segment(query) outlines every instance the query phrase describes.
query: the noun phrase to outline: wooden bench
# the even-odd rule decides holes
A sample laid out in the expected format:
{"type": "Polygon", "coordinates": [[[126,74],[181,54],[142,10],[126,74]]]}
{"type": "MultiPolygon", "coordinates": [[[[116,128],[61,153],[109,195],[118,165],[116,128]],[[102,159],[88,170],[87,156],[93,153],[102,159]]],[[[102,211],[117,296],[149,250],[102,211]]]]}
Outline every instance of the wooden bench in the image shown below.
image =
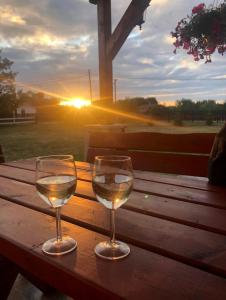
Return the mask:
{"type": "Polygon", "coordinates": [[[131,156],[133,164],[133,168],[139,170],[186,175],[207,177],[208,160],[215,136],[215,134],[209,133],[175,134],[168,134],[144,132],[128,133],[118,133],[92,132],[89,137],[89,144],[86,158],[88,162],[93,162],[96,155],[107,155],[112,154],[127,155],[131,156]]]}
{"type": "Polygon", "coordinates": [[[127,125],[125,124],[104,124],[106,125],[98,124],[90,124],[85,126],[86,131],[91,132],[107,132],[124,132],[126,131],[127,125]]]}
{"type": "Polygon", "coordinates": [[[4,163],[5,161],[2,149],[2,147],[0,144],[0,163],[4,163]]]}

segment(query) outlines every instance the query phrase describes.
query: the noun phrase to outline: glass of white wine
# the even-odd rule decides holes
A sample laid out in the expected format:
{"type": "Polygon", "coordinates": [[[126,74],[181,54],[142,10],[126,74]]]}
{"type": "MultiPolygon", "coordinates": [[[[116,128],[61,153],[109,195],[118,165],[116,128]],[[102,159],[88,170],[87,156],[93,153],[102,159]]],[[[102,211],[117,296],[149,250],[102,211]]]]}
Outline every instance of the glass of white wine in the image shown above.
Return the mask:
{"type": "Polygon", "coordinates": [[[115,239],[115,213],[117,209],[127,201],[132,190],[133,186],[133,172],[132,167],[131,158],[127,156],[96,156],[94,165],[92,181],[93,189],[98,201],[110,210],[111,235],[109,241],[100,242],[95,248],[96,255],[102,258],[110,260],[115,260],[120,259],[126,257],[130,253],[130,249],[128,245],[122,242],[115,239]]]}
{"type": "Polygon", "coordinates": [[[62,206],[67,203],[74,193],[76,188],[77,177],[76,173],[76,169],[73,156],[71,155],[54,155],[48,156],[38,157],[36,161],[36,187],[38,194],[50,207],[55,209],[56,213],[56,238],[53,238],[47,241],[43,244],[42,251],[50,255],[62,255],[70,252],[77,248],[77,242],[72,238],[66,235],[62,235],[61,224],[61,219],[60,215],[62,206]]]}

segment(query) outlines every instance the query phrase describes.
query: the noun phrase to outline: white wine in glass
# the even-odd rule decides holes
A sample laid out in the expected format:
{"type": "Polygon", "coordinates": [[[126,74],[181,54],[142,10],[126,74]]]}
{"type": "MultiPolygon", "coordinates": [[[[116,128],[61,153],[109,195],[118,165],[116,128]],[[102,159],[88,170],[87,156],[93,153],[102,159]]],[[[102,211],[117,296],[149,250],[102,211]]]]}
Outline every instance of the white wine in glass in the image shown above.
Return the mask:
{"type": "Polygon", "coordinates": [[[61,226],[60,211],[62,206],[66,204],[73,195],[75,191],[77,179],[75,163],[72,155],[54,155],[48,156],[38,157],[36,163],[36,188],[39,195],[49,206],[55,209],[56,213],[56,228],[57,232],[56,237],[49,240],[43,244],[42,251],[50,255],[62,255],[70,252],[77,248],[77,242],[69,236],[62,235],[61,226]]]}
{"type": "Polygon", "coordinates": [[[94,165],[92,181],[93,189],[98,201],[110,210],[111,216],[111,236],[109,241],[105,241],[98,244],[95,249],[95,253],[100,257],[105,259],[114,260],[126,257],[130,253],[130,249],[128,245],[115,239],[115,211],[127,201],[132,190],[133,186],[133,172],[132,167],[131,158],[127,156],[96,156],[94,165]]]}

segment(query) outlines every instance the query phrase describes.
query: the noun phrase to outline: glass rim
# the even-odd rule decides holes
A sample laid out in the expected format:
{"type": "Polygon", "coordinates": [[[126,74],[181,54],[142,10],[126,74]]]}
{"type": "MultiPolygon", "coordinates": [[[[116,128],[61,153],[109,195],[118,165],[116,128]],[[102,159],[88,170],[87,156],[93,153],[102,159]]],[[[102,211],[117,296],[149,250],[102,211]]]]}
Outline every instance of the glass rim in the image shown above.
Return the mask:
{"type": "Polygon", "coordinates": [[[111,161],[131,161],[131,157],[130,156],[116,155],[99,155],[101,156],[97,155],[99,156],[95,156],[95,160],[111,161]]]}
{"type": "Polygon", "coordinates": [[[74,156],[70,154],[58,154],[56,155],[50,155],[40,156],[36,157],[36,161],[38,161],[50,159],[50,160],[53,159],[66,160],[64,161],[71,159],[74,161],[74,156]]]}

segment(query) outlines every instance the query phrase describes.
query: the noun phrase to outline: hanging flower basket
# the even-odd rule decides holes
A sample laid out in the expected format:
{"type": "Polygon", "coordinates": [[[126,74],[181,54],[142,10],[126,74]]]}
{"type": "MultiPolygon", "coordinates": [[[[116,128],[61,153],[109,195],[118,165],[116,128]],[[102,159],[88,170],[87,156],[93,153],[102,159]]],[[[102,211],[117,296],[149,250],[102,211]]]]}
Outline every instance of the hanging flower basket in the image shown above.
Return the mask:
{"type": "Polygon", "coordinates": [[[207,63],[211,62],[211,55],[216,51],[223,56],[226,51],[226,0],[217,6],[211,6],[207,8],[204,2],[193,8],[191,16],[187,16],[187,17],[178,22],[177,26],[174,32],[171,32],[172,36],[177,39],[174,43],[175,48],[174,53],[176,53],[178,48],[182,48],[187,51],[187,54],[192,55],[195,61],[199,61],[201,59],[205,59],[206,64],[207,63]]]}

